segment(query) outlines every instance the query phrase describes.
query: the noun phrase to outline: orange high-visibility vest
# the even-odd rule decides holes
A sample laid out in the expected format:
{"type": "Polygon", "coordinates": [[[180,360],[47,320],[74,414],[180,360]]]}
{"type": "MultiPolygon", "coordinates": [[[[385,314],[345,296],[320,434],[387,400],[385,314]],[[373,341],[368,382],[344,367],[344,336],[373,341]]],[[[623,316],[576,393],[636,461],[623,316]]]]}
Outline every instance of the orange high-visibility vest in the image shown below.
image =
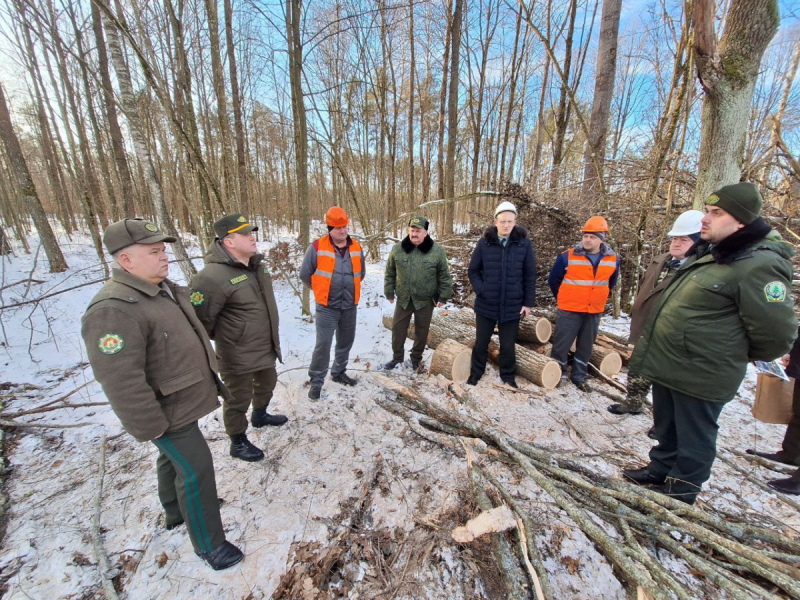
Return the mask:
{"type": "MultiPolygon", "coordinates": [[[[316,269],[311,278],[311,285],[317,303],[327,307],[336,258],[336,250],[329,235],[315,241],[314,246],[317,252],[317,264],[316,269]]],[[[359,304],[362,275],[362,250],[360,244],[355,240],[351,240],[349,251],[354,277],[355,304],[359,304]]]]}
{"type": "Polygon", "coordinates": [[[596,274],[590,260],[584,255],[575,254],[572,248],[568,252],[568,265],[566,273],[558,292],[557,304],[559,309],[567,311],[595,314],[602,313],[609,295],[609,281],[616,268],[616,255],[603,256],[598,263],[596,274]]]}

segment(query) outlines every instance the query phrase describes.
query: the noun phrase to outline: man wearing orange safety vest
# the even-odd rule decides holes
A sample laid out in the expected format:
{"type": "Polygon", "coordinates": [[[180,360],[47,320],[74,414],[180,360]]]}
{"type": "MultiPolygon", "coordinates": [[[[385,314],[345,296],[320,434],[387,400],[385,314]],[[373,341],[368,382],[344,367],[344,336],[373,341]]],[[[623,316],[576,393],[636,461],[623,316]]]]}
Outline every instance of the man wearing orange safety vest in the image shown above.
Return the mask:
{"type": "Polygon", "coordinates": [[[598,331],[600,319],[610,292],[615,286],[619,268],[619,260],[615,253],[605,242],[609,230],[606,220],[599,216],[592,216],[583,227],[582,242],[559,255],[549,275],[548,283],[557,302],[558,308],[551,358],[559,362],[562,370],[562,379],[566,376],[568,352],[573,343],[577,339],[571,377],[572,382],[584,392],[588,363],[598,331]]]}
{"type": "Polygon", "coordinates": [[[308,373],[310,380],[310,388],[308,396],[311,400],[318,400],[330,363],[330,350],[334,334],[336,338],[335,356],[330,379],[343,385],[354,386],[358,381],[345,373],[351,348],[354,342],[357,316],[357,307],[360,297],[361,284],[365,274],[361,245],[348,235],[349,218],[342,208],[334,206],[326,212],[328,235],[314,241],[306,252],[300,273],[301,281],[313,291],[316,302],[316,343],[308,373]]]}

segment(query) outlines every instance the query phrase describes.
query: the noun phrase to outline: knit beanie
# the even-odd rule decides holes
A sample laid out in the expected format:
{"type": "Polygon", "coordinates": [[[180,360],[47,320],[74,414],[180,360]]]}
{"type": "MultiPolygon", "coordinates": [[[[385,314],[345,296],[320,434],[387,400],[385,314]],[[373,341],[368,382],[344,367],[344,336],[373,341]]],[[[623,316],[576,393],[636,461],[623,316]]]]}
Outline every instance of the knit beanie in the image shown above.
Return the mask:
{"type": "Polygon", "coordinates": [[[756,186],[748,182],[743,182],[722,187],[708,197],[705,204],[716,206],[726,211],[744,225],[748,225],[757,219],[760,215],[763,204],[763,200],[756,186]]]}
{"type": "Polygon", "coordinates": [[[607,239],[608,234],[605,232],[594,231],[588,232],[584,231],[583,233],[592,235],[598,238],[602,241],[606,241],[607,239]]]}

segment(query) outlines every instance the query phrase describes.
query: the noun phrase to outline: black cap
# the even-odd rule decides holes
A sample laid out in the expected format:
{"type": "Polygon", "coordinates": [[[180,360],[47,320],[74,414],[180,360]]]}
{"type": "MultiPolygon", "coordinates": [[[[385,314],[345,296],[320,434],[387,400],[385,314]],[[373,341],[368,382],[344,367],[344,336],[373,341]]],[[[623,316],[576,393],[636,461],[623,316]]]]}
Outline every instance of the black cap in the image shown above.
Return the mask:
{"type": "Polygon", "coordinates": [[[154,223],[138,218],[131,218],[118,221],[108,226],[104,233],[103,242],[108,252],[112,254],[133,244],[148,244],[160,242],[176,242],[177,238],[164,234],[154,223]]]}
{"type": "Polygon", "coordinates": [[[258,227],[249,224],[246,218],[239,213],[234,213],[223,217],[214,223],[213,227],[217,237],[221,239],[232,233],[248,234],[252,231],[258,231],[258,227]]]}

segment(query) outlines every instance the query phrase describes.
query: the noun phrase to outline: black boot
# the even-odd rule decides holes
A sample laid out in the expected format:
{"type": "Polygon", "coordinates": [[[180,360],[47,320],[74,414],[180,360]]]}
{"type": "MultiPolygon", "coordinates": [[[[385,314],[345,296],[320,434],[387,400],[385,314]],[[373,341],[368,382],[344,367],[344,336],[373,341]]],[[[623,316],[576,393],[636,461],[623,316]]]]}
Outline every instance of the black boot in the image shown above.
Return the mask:
{"type": "Polygon", "coordinates": [[[251,416],[251,424],[256,428],[260,428],[268,425],[275,426],[279,426],[285,424],[288,420],[287,416],[276,414],[273,415],[268,413],[266,408],[259,409],[254,409],[251,416]]]}
{"type": "Polygon", "coordinates": [[[395,369],[402,361],[398,361],[393,359],[381,365],[380,366],[381,370],[388,371],[395,369]]]}
{"type": "Polygon", "coordinates": [[[345,372],[331,377],[332,381],[345,385],[350,386],[355,386],[357,382],[357,379],[351,378],[345,372]]]}
{"type": "Polygon", "coordinates": [[[510,378],[512,379],[505,379],[504,378],[503,383],[513,388],[518,389],[518,386],[514,378],[510,378]]]}
{"type": "Polygon", "coordinates": [[[211,552],[201,553],[196,553],[210,566],[215,570],[222,570],[228,568],[237,564],[243,560],[244,556],[243,552],[235,546],[226,540],[217,548],[211,552]]]}
{"type": "Polygon", "coordinates": [[[311,386],[308,393],[308,398],[313,401],[316,401],[320,399],[321,391],[321,387],[311,386]]]}
{"type": "Polygon", "coordinates": [[[466,382],[466,384],[471,386],[475,386],[479,383],[480,377],[476,377],[476,376],[471,374],[468,378],[466,382]]]}
{"type": "Polygon", "coordinates": [[[625,478],[639,485],[654,485],[663,484],[666,480],[666,476],[658,476],[651,473],[647,466],[636,469],[627,469],[622,471],[625,478]]]}
{"type": "Polygon", "coordinates": [[[608,412],[617,415],[632,414],[637,415],[641,413],[641,411],[635,411],[631,410],[622,404],[613,404],[607,407],[608,412]]]}
{"type": "Polygon", "coordinates": [[[252,444],[244,433],[231,436],[230,455],[233,457],[249,462],[253,462],[258,461],[264,458],[264,452],[252,444]]]}
{"type": "Polygon", "coordinates": [[[780,479],[768,481],[767,485],[776,490],[783,493],[793,495],[800,495],[800,482],[790,478],[785,479],[780,479]]]}
{"type": "Polygon", "coordinates": [[[752,455],[761,457],[776,462],[792,466],[798,466],[790,459],[781,451],[774,453],[762,452],[756,451],[752,449],[747,449],[745,453],[752,455]]]}

